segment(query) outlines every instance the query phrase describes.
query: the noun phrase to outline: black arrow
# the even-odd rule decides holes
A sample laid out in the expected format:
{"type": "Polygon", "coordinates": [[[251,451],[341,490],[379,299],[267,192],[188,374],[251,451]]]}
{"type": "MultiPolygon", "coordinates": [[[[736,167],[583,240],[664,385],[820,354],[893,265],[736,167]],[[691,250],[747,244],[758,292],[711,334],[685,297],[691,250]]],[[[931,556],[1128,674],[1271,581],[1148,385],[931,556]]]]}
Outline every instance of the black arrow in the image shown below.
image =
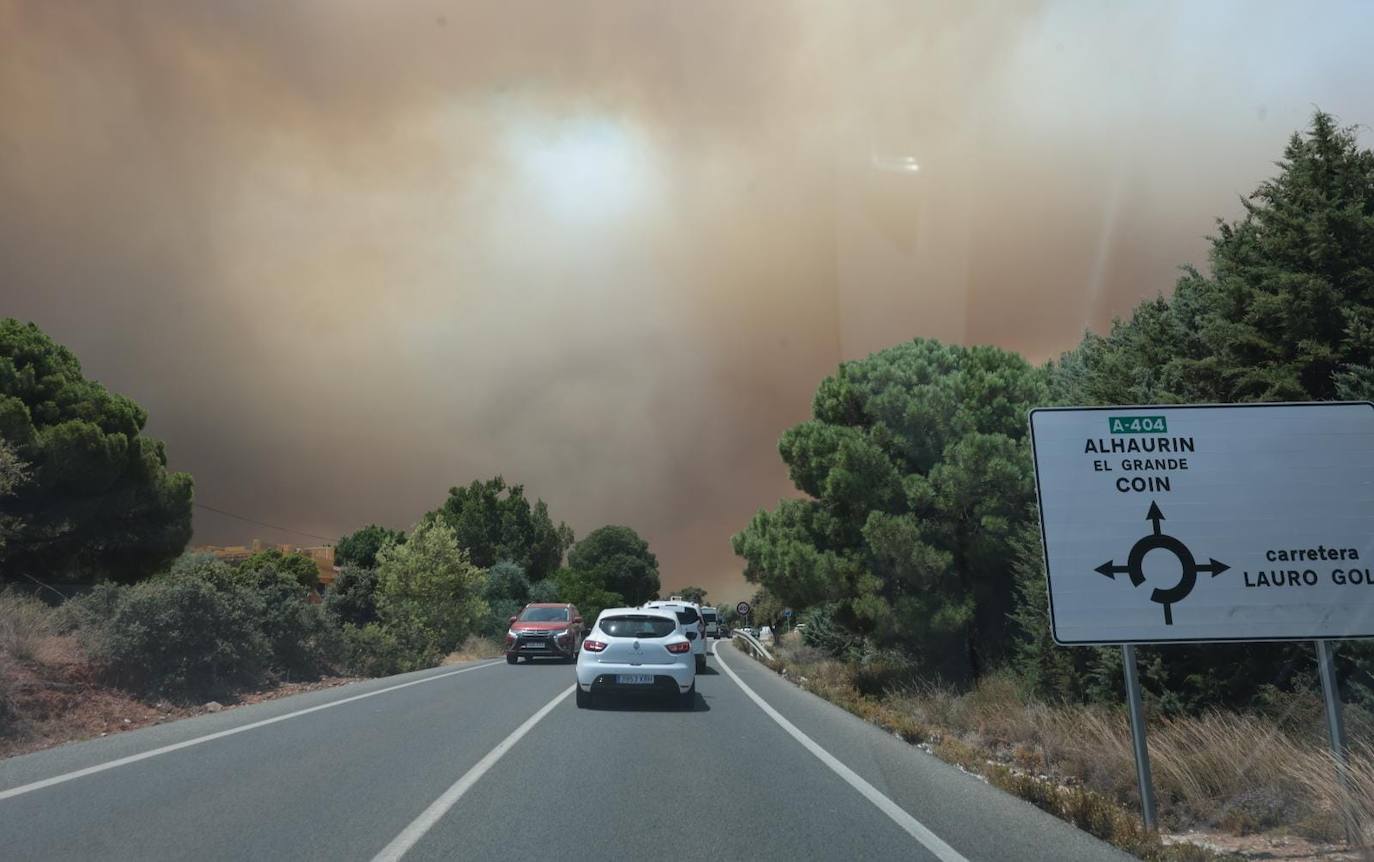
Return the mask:
{"type": "Polygon", "coordinates": [[[1095,571],[1114,580],[1116,574],[1129,574],[1129,566],[1125,565],[1114,565],[1113,560],[1109,560],[1100,566],[1095,568],[1095,571]]]}
{"type": "Polygon", "coordinates": [[[1199,565],[1196,567],[1199,572],[1210,572],[1213,578],[1231,567],[1211,557],[1208,565],[1199,565]]]}
{"type": "Polygon", "coordinates": [[[1156,502],[1152,501],[1149,511],[1147,515],[1147,519],[1153,522],[1154,535],[1160,535],[1161,531],[1160,522],[1165,519],[1156,502]]]}

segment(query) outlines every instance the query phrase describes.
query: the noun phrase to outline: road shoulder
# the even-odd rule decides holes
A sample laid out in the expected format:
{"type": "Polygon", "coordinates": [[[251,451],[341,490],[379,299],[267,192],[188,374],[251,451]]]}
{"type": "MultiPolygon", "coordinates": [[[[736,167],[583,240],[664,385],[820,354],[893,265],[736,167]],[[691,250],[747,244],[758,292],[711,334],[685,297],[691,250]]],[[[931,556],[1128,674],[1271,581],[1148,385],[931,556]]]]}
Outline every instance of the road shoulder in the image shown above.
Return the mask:
{"type": "MultiPolygon", "coordinates": [[[[940,760],[786,680],[732,646],[718,641],[716,651],[750,688],[801,731],[968,859],[1052,859],[1070,862],[1110,859],[1128,860],[1132,857],[962,770],[940,760]]],[[[798,756],[812,756],[798,745],[798,756]]]]}

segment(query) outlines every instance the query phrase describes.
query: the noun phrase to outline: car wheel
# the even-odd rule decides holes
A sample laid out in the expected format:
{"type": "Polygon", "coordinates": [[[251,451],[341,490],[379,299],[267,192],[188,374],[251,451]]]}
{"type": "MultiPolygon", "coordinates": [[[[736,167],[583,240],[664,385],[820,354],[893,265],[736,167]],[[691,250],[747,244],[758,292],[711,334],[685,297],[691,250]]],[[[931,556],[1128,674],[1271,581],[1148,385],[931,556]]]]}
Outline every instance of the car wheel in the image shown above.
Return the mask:
{"type": "Polygon", "coordinates": [[[687,692],[678,694],[678,705],[681,709],[690,710],[694,708],[695,702],[695,682],[687,692]]]}
{"type": "Polygon", "coordinates": [[[579,683],[576,690],[575,697],[577,707],[582,709],[591,708],[593,704],[593,697],[591,693],[584,691],[579,683]]]}
{"type": "Polygon", "coordinates": [[[706,657],[702,654],[695,655],[695,666],[698,673],[705,671],[707,667],[706,657]]]}
{"type": "Polygon", "coordinates": [[[512,665],[516,664],[518,660],[518,656],[514,654],[508,653],[506,656],[506,660],[508,664],[512,665]]]}

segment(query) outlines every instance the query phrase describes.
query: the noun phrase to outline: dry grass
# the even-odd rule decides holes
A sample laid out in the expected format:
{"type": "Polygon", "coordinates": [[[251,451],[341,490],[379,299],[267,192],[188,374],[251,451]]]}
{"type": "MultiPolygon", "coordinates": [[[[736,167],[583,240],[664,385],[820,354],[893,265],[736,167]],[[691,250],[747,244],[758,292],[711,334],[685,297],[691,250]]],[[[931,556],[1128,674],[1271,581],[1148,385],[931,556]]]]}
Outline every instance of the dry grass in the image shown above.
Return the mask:
{"type": "MultiPolygon", "coordinates": [[[[1349,784],[1348,806],[1344,813],[1356,829],[1364,847],[1371,851],[1369,856],[1374,859],[1374,746],[1359,744],[1352,747],[1347,773],[1349,784]]],[[[1346,796],[1341,786],[1334,757],[1328,755],[1324,758],[1304,758],[1289,764],[1285,772],[1292,781],[1317,801],[1318,810],[1330,820],[1329,829],[1340,829],[1343,801],[1346,796]]]]}
{"type": "Polygon", "coordinates": [[[37,599],[11,590],[0,592],[0,652],[19,662],[30,662],[38,659],[41,644],[55,632],[52,609],[37,599]]]}
{"type": "Polygon", "coordinates": [[[494,639],[473,635],[467,638],[459,648],[444,658],[441,665],[450,665],[470,661],[500,657],[504,651],[503,646],[494,639]]]}
{"type": "MultiPolygon", "coordinates": [[[[1028,697],[1011,675],[991,675],[967,693],[934,686],[910,686],[867,695],[861,685],[863,670],[805,648],[783,646],[772,666],[803,687],[913,742],[930,742],[934,753],[1124,849],[1150,859],[1214,858],[1188,845],[1165,846],[1139,827],[1132,746],[1124,709],[1090,705],[1050,705],[1028,697]]],[[[1343,838],[1340,786],[1334,766],[1319,734],[1261,716],[1213,711],[1193,717],[1154,720],[1149,730],[1153,775],[1163,821],[1173,828],[1209,828],[1240,835],[1271,830],[1336,842],[1343,838]]],[[[1358,745],[1352,755],[1353,817],[1369,831],[1366,841],[1374,842],[1374,748],[1358,745]]]]}

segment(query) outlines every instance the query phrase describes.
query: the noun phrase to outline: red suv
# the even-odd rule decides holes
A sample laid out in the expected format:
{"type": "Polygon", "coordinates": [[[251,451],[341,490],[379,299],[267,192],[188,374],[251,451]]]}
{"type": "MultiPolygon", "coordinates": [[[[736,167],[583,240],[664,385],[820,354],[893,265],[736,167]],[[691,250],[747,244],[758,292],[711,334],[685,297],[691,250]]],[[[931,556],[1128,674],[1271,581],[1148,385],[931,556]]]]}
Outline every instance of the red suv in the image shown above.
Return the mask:
{"type": "Polygon", "coordinates": [[[565,603],[529,603],[518,615],[510,617],[510,628],[505,639],[505,653],[508,664],[515,664],[522,655],[528,660],[537,656],[561,658],[567,663],[575,660],[583,638],[582,619],[575,606],[565,603]]]}

